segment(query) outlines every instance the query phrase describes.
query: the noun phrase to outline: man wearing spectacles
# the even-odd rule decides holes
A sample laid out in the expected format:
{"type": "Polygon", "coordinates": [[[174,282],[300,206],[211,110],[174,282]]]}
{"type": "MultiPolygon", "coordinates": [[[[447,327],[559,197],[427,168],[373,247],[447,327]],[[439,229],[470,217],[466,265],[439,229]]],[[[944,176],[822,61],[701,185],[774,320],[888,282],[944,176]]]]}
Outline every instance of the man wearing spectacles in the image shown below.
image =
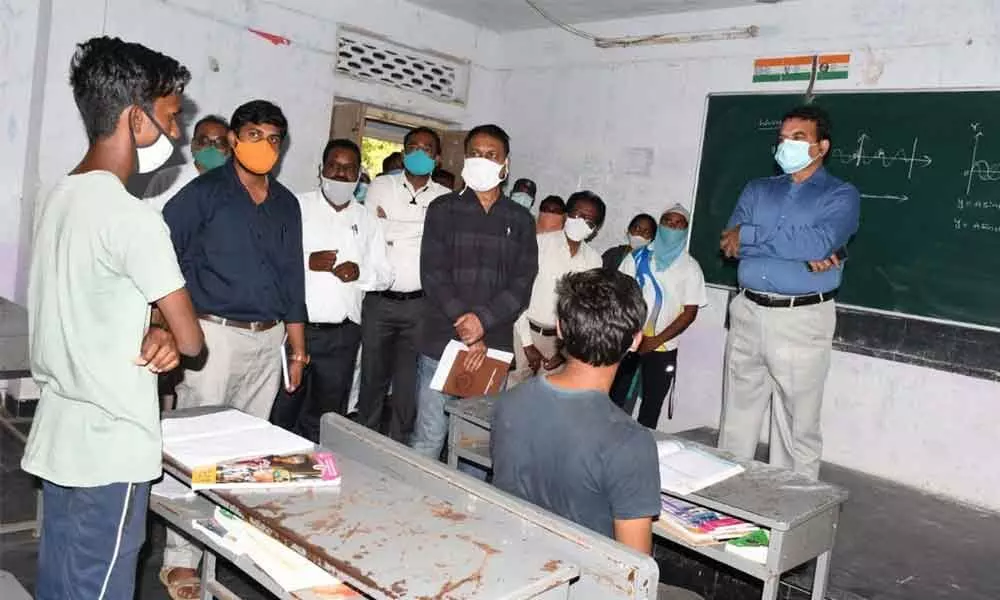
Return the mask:
{"type": "Polygon", "coordinates": [[[439,163],[441,147],[440,137],[433,129],[418,127],[408,132],[404,139],[403,172],[396,174],[384,174],[374,179],[367,192],[365,206],[376,214],[384,230],[388,259],[395,272],[394,282],[388,290],[369,292],[363,301],[361,375],[358,408],[360,422],[401,442],[406,442],[412,430],[416,413],[417,365],[416,336],[423,309],[424,295],[420,274],[420,257],[425,215],[432,201],[451,191],[431,178],[439,163]],[[385,400],[391,384],[392,393],[387,407],[385,400]]]}
{"type": "MultiPolygon", "coordinates": [[[[256,99],[235,109],[227,139],[233,150],[233,159],[195,179],[166,204],[162,215],[169,226],[176,254],[205,334],[207,356],[201,365],[188,365],[177,388],[177,408],[226,405],[267,420],[282,378],[281,349],[287,331],[289,393],[299,387],[305,365],[309,363],[305,340],[306,311],[301,212],[297,198],[272,176],[289,125],[279,106],[256,99]]],[[[195,579],[199,552],[171,532],[165,553],[162,579],[171,583],[195,579]]]]}
{"type": "Polygon", "coordinates": [[[193,136],[190,146],[193,162],[161,170],[151,179],[146,188],[143,197],[155,208],[162,211],[164,205],[185,186],[201,174],[224,164],[232,154],[228,140],[229,124],[223,117],[215,115],[208,115],[199,120],[194,127],[193,136]]]}

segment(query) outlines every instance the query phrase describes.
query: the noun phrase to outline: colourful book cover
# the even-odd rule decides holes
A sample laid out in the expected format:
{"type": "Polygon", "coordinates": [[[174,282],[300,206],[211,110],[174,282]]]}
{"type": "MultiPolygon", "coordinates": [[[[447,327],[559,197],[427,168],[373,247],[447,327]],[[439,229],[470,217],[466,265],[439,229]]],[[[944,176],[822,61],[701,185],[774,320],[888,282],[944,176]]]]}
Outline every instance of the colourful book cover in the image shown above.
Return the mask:
{"type": "Polygon", "coordinates": [[[340,474],[332,453],[324,451],[279,455],[271,455],[225,462],[194,468],[191,475],[192,489],[235,489],[269,487],[305,487],[339,485],[340,481],[340,474]]]}

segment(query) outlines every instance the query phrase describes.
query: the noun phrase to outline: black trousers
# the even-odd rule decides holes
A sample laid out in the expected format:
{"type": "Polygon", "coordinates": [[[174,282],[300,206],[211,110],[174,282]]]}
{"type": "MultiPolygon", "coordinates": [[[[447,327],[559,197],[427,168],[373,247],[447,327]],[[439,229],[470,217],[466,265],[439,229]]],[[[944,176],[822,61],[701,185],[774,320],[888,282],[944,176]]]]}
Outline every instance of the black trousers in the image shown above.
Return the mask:
{"type": "Polygon", "coordinates": [[[677,349],[665,352],[649,352],[645,354],[629,353],[620,365],[610,392],[613,402],[631,416],[634,408],[635,397],[628,401],[628,391],[637,369],[641,368],[642,398],[637,419],[639,423],[648,428],[655,429],[658,423],[663,403],[669,391],[675,375],[677,359],[677,349]]]}
{"type": "Polygon", "coordinates": [[[361,376],[358,404],[358,421],[366,426],[402,443],[407,443],[412,432],[416,415],[417,367],[416,344],[419,324],[423,311],[425,298],[393,299],[369,293],[363,302],[361,376]],[[390,385],[393,390],[387,401],[390,385]]]}
{"type": "Polygon", "coordinates": [[[302,383],[296,391],[290,394],[281,387],[273,406],[270,418],[271,422],[318,443],[321,417],[328,412],[335,412],[346,417],[358,348],[361,340],[361,327],[353,322],[347,321],[339,325],[317,324],[305,324],[306,347],[311,359],[304,371],[302,383]]]}

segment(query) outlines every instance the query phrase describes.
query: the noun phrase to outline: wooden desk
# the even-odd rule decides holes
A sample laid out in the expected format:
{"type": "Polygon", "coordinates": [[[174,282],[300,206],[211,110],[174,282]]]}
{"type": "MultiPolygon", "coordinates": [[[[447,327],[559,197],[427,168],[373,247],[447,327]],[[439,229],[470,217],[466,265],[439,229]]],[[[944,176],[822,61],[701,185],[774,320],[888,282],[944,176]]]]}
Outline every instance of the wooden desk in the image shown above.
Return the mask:
{"type": "MultiPolygon", "coordinates": [[[[658,523],[654,521],[654,535],[683,546],[714,560],[728,565],[763,581],[762,600],[774,600],[777,596],[781,574],[811,560],[817,560],[811,600],[824,600],[828,582],[830,561],[841,507],[848,497],[847,491],[839,486],[812,480],[802,475],[754,461],[738,461],[747,469],[744,473],[690,495],[677,497],[756,524],[769,530],[770,541],[767,564],[760,564],[723,550],[721,546],[691,546],[673,535],[658,523]]],[[[455,466],[460,458],[488,468],[492,466],[488,441],[493,398],[448,401],[445,409],[449,416],[449,464],[455,466]]],[[[687,446],[697,446],[709,452],[732,458],[714,448],[682,440],[687,446]]],[[[660,432],[653,432],[656,439],[670,439],[674,437],[660,432]]]]}
{"type": "MultiPolygon", "coordinates": [[[[203,497],[236,513],[345,582],[373,598],[526,599],[568,598],[570,582],[579,577],[579,568],[557,549],[529,542],[523,537],[530,524],[469,494],[447,480],[411,470],[404,476],[405,465],[397,462],[395,467],[380,468],[389,457],[376,458],[377,446],[369,446],[368,456],[351,453],[343,444],[324,439],[324,445],[333,451],[344,480],[338,488],[277,491],[229,491],[203,492],[203,497]]],[[[342,420],[334,437],[341,440],[354,430],[360,438],[377,435],[333,414],[324,418],[324,431],[331,430],[327,422],[333,417],[342,420]]],[[[186,481],[189,473],[166,461],[164,468],[186,481]]],[[[180,416],[193,413],[181,411],[170,414],[180,416]]],[[[152,507],[174,523],[178,521],[152,507]]],[[[400,445],[402,452],[414,454],[400,445]]]]}

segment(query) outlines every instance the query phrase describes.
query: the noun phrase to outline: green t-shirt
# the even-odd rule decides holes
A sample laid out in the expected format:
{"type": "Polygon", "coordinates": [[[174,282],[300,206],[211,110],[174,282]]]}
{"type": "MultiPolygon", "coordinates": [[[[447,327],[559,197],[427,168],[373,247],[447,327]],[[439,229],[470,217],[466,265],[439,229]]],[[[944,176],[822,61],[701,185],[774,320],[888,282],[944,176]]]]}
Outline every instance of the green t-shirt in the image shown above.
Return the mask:
{"type": "Polygon", "coordinates": [[[118,178],[106,170],[67,176],[37,208],[28,293],[31,371],[42,392],[22,462],[22,469],[59,485],[87,488],[117,482],[144,482],[159,477],[161,470],[161,438],[156,376],[145,367],[136,365],[149,317],[149,304],[184,286],[166,225],[158,211],[128,193],[118,178]]]}

